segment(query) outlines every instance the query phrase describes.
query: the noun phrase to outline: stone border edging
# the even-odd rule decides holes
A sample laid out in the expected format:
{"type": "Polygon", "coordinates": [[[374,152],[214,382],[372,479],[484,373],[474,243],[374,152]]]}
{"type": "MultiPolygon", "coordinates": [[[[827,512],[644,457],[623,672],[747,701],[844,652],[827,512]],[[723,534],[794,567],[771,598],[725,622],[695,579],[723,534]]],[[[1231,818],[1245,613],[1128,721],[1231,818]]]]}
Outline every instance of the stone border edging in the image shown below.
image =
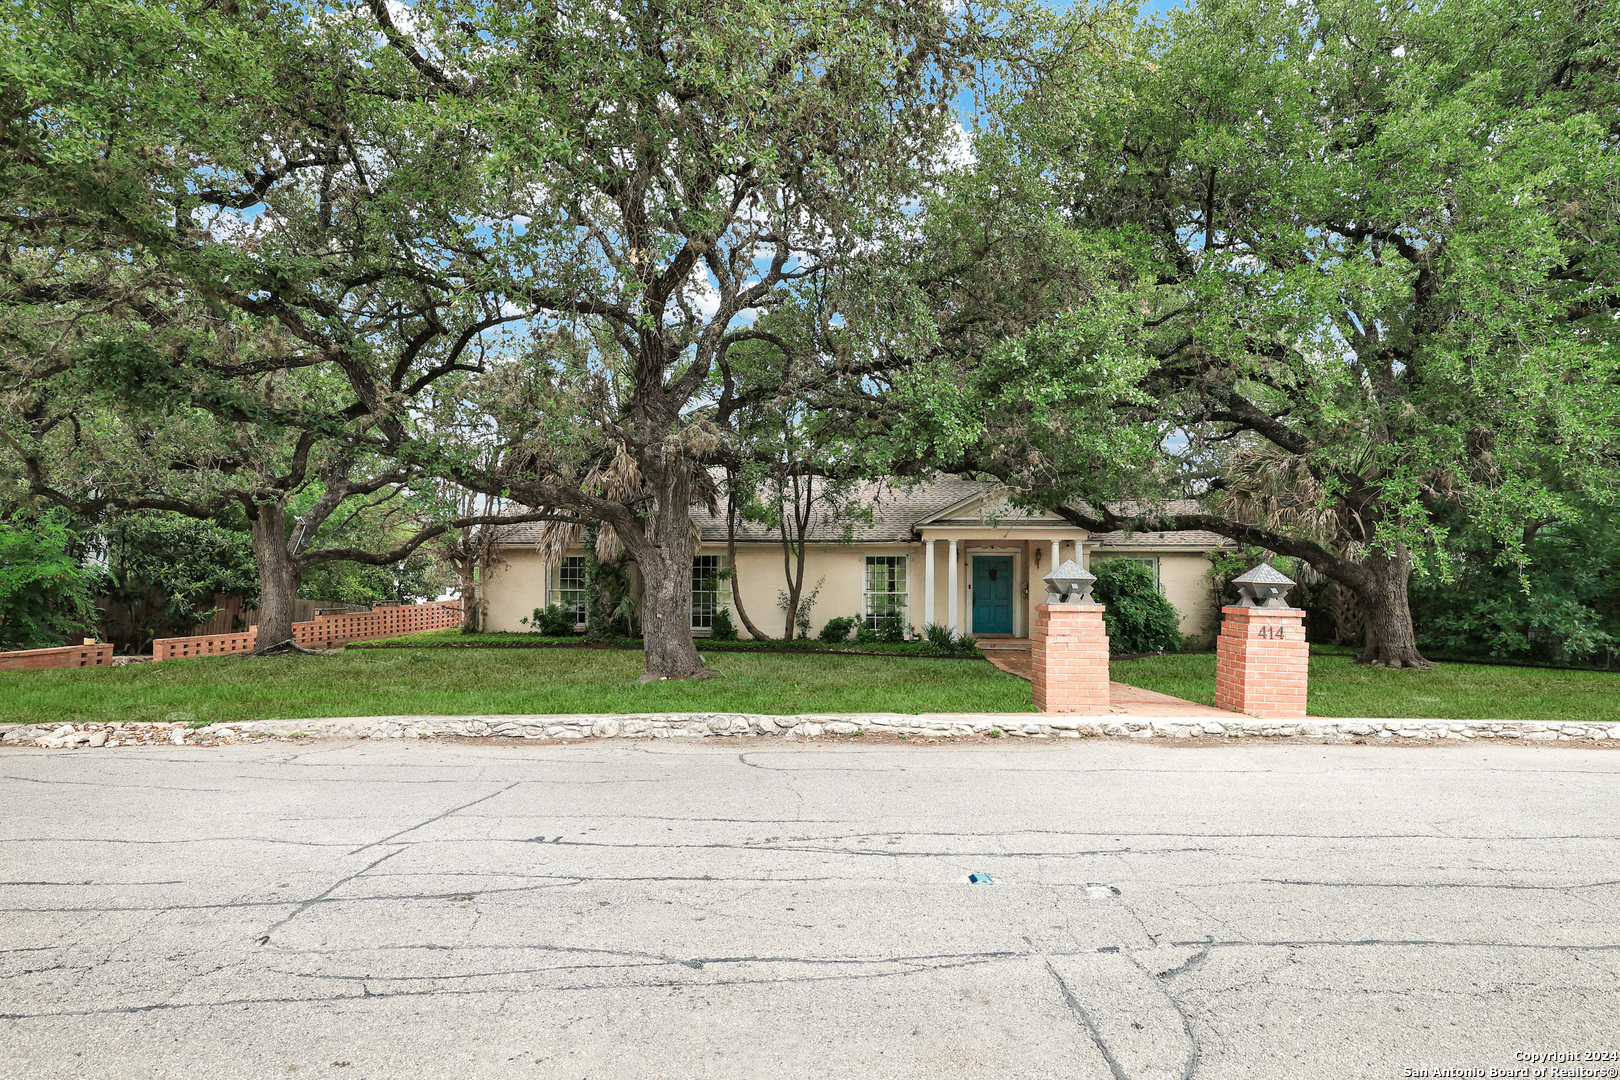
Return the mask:
{"type": "MultiPolygon", "coordinates": [[[[1620,741],[1620,723],[1313,718],[1301,721],[1269,721],[1236,715],[1224,723],[1197,717],[1145,717],[1132,715],[968,714],[802,714],[789,716],[731,713],[578,715],[389,716],[250,721],[215,724],[194,730],[176,722],[151,722],[149,727],[167,729],[178,746],[192,736],[213,743],[254,737],[365,738],[485,737],[566,740],[593,738],[685,738],[881,734],[928,738],[982,737],[998,731],[1005,736],[1031,738],[1072,738],[1095,737],[1202,739],[1262,738],[1348,741],[1367,738],[1437,740],[1620,741]]],[[[5,745],[31,744],[55,748],[105,744],[111,724],[40,724],[9,727],[0,738],[5,745]]],[[[149,726],[126,722],[121,727],[149,726]]]]}

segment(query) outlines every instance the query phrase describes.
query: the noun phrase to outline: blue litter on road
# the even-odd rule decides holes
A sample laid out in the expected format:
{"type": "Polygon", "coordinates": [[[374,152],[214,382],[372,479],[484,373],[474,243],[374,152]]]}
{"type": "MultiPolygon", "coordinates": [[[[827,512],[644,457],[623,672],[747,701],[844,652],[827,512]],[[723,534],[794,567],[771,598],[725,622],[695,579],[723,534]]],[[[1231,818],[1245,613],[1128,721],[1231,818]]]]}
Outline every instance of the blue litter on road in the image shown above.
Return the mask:
{"type": "Polygon", "coordinates": [[[973,873],[968,876],[969,883],[980,884],[994,884],[993,880],[989,875],[981,873],[973,873]]]}

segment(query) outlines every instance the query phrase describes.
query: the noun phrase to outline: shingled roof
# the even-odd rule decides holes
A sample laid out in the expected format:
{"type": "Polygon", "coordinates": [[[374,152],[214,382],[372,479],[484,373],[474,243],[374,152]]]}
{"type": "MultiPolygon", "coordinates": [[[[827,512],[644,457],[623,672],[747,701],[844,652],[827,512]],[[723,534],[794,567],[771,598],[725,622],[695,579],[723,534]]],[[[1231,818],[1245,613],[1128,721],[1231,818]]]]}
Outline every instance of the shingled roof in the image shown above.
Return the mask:
{"type": "MultiPolygon", "coordinates": [[[[933,519],[946,524],[937,516],[976,495],[993,496],[997,489],[992,485],[956,477],[941,477],[920,483],[865,482],[859,487],[853,504],[870,509],[849,519],[835,519],[828,511],[818,510],[809,530],[809,539],[819,542],[914,543],[918,523],[933,519]]],[[[1114,532],[1093,534],[1092,541],[1103,547],[1212,547],[1229,545],[1231,541],[1204,530],[1153,532],[1114,532]]],[[[727,538],[724,514],[711,514],[706,507],[696,506],[690,513],[704,543],[723,543],[727,538]]],[[[511,546],[538,545],[545,527],[542,522],[509,526],[502,530],[501,544],[511,546]]],[[[771,542],[777,539],[776,533],[757,523],[740,521],[735,532],[738,542],[771,542]]],[[[1170,512],[1194,512],[1199,508],[1192,501],[1177,501],[1164,506],[1170,512]]],[[[978,514],[948,518],[949,523],[991,522],[978,514]]]]}
{"type": "Polygon", "coordinates": [[[1092,534],[1088,544],[1093,542],[1100,548],[1147,547],[1164,548],[1176,547],[1209,548],[1234,545],[1234,541],[1215,533],[1203,530],[1181,530],[1156,532],[1140,531],[1133,532],[1121,531],[1092,534]]]}

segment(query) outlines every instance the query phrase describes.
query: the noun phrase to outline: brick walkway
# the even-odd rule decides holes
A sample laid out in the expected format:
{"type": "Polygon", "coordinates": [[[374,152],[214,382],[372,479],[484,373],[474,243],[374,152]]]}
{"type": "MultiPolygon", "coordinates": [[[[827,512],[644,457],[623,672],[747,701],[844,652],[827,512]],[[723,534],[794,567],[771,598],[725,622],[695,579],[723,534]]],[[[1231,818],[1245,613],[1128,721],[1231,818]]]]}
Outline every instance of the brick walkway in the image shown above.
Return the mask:
{"type": "MultiPolygon", "coordinates": [[[[1231,713],[1176,697],[1116,682],[1110,682],[1110,713],[1144,716],[1206,716],[1212,718],[1232,718],[1231,713]]],[[[979,647],[989,661],[1000,669],[1025,680],[1031,680],[1031,647],[1028,639],[1003,639],[980,640],[979,647]]]]}

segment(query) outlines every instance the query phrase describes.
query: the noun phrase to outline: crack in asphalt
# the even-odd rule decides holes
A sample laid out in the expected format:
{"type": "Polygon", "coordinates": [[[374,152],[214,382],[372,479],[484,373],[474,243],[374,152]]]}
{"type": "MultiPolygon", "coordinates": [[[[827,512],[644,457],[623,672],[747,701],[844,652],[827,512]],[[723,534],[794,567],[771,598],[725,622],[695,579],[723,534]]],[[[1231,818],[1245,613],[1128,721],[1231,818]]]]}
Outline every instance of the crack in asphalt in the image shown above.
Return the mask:
{"type": "MultiPolygon", "coordinates": [[[[887,848],[862,849],[831,846],[817,846],[800,841],[770,844],[740,842],[679,844],[661,843],[616,843],[601,841],[570,840],[560,837],[547,843],[565,847],[602,848],[621,850],[741,850],[750,852],[775,851],[790,853],[831,854],[869,856],[901,856],[927,858],[1065,858],[1095,856],[1146,855],[1199,853],[1220,853],[1218,849],[1197,847],[1141,849],[1126,848],[1067,851],[943,851],[895,850],[887,848]]],[[[893,835],[879,833],[867,835],[893,835]]]]}
{"type": "MultiPolygon", "coordinates": [[[[1046,835],[1081,839],[1097,837],[1144,839],[1217,841],[1230,840],[1290,840],[1357,841],[1383,845],[1392,840],[1433,840],[1448,843],[1544,843],[1566,841],[1615,841],[1612,834],[1560,834],[1509,836],[1465,836],[1436,833],[1378,834],[1180,832],[1111,830],[1084,831],[1019,828],[1002,832],[888,830],[843,834],[831,838],[902,835],[907,837],[952,839],[1001,836],[1046,835]]],[[[323,848],[347,846],[341,843],[249,836],[222,836],[151,839],[40,836],[36,837],[0,837],[0,844],[104,844],[159,845],[203,843],[247,842],[323,848]]],[[[827,819],[758,819],[666,818],[653,816],[645,819],[698,823],[708,822],[774,825],[785,829],[794,825],[828,823],[827,819]]],[[[1145,854],[1199,851],[1227,854],[1220,848],[1125,848],[1096,851],[1030,853],[1037,855],[1133,853],[1145,854]]],[[[494,793],[350,852],[354,853],[391,840],[520,785],[539,781],[515,781],[494,793]]],[[[736,847],[760,851],[762,845],[745,843],[726,845],[607,844],[596,842],[595,846],[642,847],[736,847]]],[[[599,814],[546,815],[549,819],[616,820],[620,815],[599,814]]],[[[532,838],[480,837],[478,843],[501,844],[532,842],[532,838]]],[[[1022,855],[1018,852],[967,853],[971,855],[1022,855]]],[[[1341,884],[1330,882],[1295,882],[1276,878],[1280,883],[1341,884]]],[[[590,847],[590,841],[553,841],[590,847]]],[[[785,848],[806,851],[821,849],[785,848]]]]}
{"type": "Polygon", "coordinates": [[[383,838],[361,846],[348,853],[352,855],[393,840],[398,837],[426,827],[461,811],[487,801],[516,787],[524,781],[516,781],[494,792],[445,811],[417,824],[401,830],[383,838]]]}
{"type": "Polygon", "coordinates": [[[182,880],[150,881],[100,881],[83,880],[79,881],[0,881],[0,887],[13,886],[60,886],[83,887],[87,886],[100,887],[114,886],[118,887],[137,886],[180,885],[190,883],[182,880]]]}
{"type": "Polygon", "coordinates": [[[245,836],[218,836],[163,839],[137,839],[102,837],[80,837],[0,838],[0,844],[35,843],[54,845],[79,843],[148,846],[162,846],[183,844],[230,843],[255,843],[322,848],[347,847],[345,843],[297,840],[280,838],[245,836]]]}
{"type": "MultiPolygon", "coordinates": [[[[517,990],[508,987],[479,989],[434,988],[421,990],[379,991],[370,989],[370,984],[391,981],[388,977],[366,976],[361,983],[361,992],[320,997],[287,996],[192,1002],[168,1002],[92,1009],[31,1013],[0,1013],[0,1019],[13,1021],[58,1018],[138,1014],[201,1008],[283,1004],[316,1005],[402,997],[512,995],[523,992],[538,993],[583,992],[618,989],[690,988],[694,983],[659,981],[626,985],[622,983],[567,985],[517,990]]],[[[966,954],[967,958],[953,962],[862,974],[833,974],[789,977],[724,979],[696,984],[706,987],[809,984],[836,981],[875,981],[975,966],[1024,955],[1018,953],[966,954]]],[[[810,965],[827,961],[807,960],[810,965]]],[[[686,966],[680,961],[672,961],[675,965],[686,966]]]]}
{"type": "Polygon", "coordinates": [[[55,786],[94,787],[100,789],[125,789],[155,791],[173,791],[218,793],[229,789],[217,787],[198,788],[156,784],[121,784],[97,781],[48,780],[30,777],[3,775],[0,779],[19,782],[55,786]]]}
{"type": "Polygon", "coordinates": [[[1181,964],[1174,967],[1158,973],[1155,977],[1161,980],[1168,980],[1197,969],[1206,961],[1210,953],[1210,949],[1206,947],[1202,949],[1181,964]]]}
{"type": "Polygon", "coordinates": [[[1211,949],[1220,948],[1256,948],[1371,947],[1498,948],[1503,949],[1586,951],[1620,951],[1620,943],[1596,943],[1590,944],[1568,943],[1502,942],[1428,939],[1384,939],[1236,940],[1216,941],[1201,939],[1185,941],[1171,941],[1170,945],[1178,947],[1207,946],[1211,949]]]}
{"type": "Polygon", "coordinates": [[[1049,959],[1046,959],[1045,966],[1056,982],[1065,1001],[1086,1029],[1093,1043],[1108,1066],[1115,1080],[1129,1080],[1128,1075],[1115,1057],[1102,1036],[1095,1022],[1049,959]]]}
{"type": "Polygon", "coordinates": [[[1620,879],[1564,885],[1420,882],[1412,883],[1388,882],[1339,882],[1260,878],[1261,883],[1314,887],[1351,888],[1434,889],[1495,889],[1564,892],[1572,890],[1620,886],[1620,879]]]}
{"type": "Polygon", "coordinates": [[[1181,1020],[1183,1031],[1189,1043],[1188,1056],[1182,1072],[1182,1080],[1191,1080],[1196,1070],[1200,1056],[1200,1045],[1192,1027],[1191,1020],[1179,1002],[1159,978],[1155,977],[1135,956],[1132,951],[1127,949],[1123,951],[1126,957],[1167,1000],[1181,1020]]]}
{"type": "Polygon", "coordinates": [[[605,965],[568,965],[488,971],[415,975],[342,974],[284,971],[276,972],[290,977],[344,981],[395,982],[423,982],[501,977],[594,967],[615,970],[651,966],[681,966],[698,972],[712,966],[755,964],[826,966],[868,966],[888,964],[916,964],[934,961],[1000,960],[1030,955],[1026,953],[1008,950],[870,958],[848,957],[730,956],[681,958],[642,952],[557,946],[535,946],[536,951],[619,956],[641,962],[633,964],[605,965]]]}
{"type": "Polygon", "coordinates": [[[259,940],[261,944],[267,944],[271,936],[279,929],[314,905],[328,898],[332,892],[359,877],[369,870],[401,853],[403,847],[384,855],[361,869],[341,879],[316,896],[301,902],[295,910],[268,928],[259,940]]]}

